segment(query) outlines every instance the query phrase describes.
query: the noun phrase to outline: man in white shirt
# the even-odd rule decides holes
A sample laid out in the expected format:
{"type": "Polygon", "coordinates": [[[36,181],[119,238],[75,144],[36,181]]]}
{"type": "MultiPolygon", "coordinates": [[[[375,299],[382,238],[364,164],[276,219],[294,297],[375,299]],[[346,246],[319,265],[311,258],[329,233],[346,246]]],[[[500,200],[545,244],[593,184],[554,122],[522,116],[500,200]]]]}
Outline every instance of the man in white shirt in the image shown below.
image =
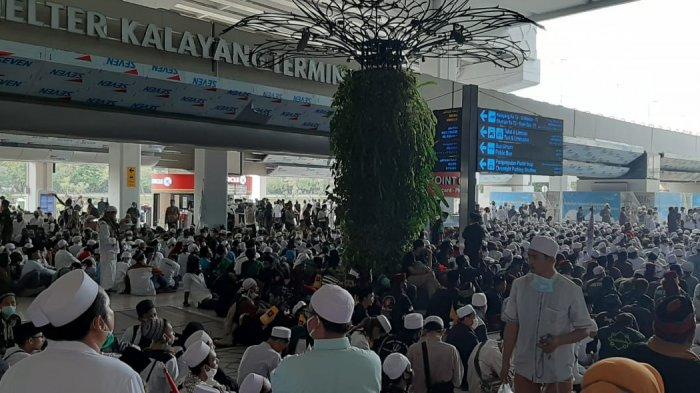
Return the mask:
{"type": "Polygon", "coordinates": [[[36,298],[26,312],[35,326],[46,326],[50,324],[53,328],[46,331],[49,342],[46,349],[19,362],[9,369],[0,380],[0,392],[23,393],[27,392],[124,393],[144,393],[144,388],[140,376],[126,364],[115,358],[105,356],[100,353],[100,348],[114,330],[114,311],[110,308],[109,297],[83,270],[74,270],[62,276],[36,298]],[[37,377],[42,370],[51,372],[51,377],[37,377]]]}
{"type": "Polygon", "coordinates": [[[79,255],[83,248],[82,242],[82,238],[79,236],[74,236],[72,239],[72,245],[68,247],[68,251],[74,256],[76,257],[79,255]]]}
{"type": "Polygon", "coordinates": [[[543,236],[534,236],[528,251],[528,258],[532,271],[527,275],[516,279],[513,283],[508,302],[502,311],[507,322],[504,337],[504,345],[501,378],[503,382],[510,382],[511,356],[515,354],[513,361],[515,372],[514,390],[519,393],[539,393],[543,386],[550,391],[570,392],[573,387],[573,369],[575,361],[573,345],[587,336],[591,321],[581,288],[554,270],[555,258],[559,249],[557,243],[551,238],[543,236]]]}
{"type": "Polygon", "coordinates": [[[38,226],[42,224],[43,224],[43,218],[38,210],[34,211],[33,215],[30,219],[28,225],[33,226],[38,226]]]}
{"type": "Polygon", "coordinates": [[[467,379],[470,393],[483,393],[481,386],[482,381],[488,383],[500,380],[499,374],[502,363],[502,353],[498,342],[490,339],[485,342],[478,345],[472,352],[468,360],[467,379]],[[478,356],[478,368],[475,364],[478,356]]]}
{"type": "Polygon", "coordinates": [[[65,239],[60,239],[57,244],[58,250],[54,257],[54,267],[58,270],[69,267],[74,263],[80,263],[80,261],[67,250],[68,243],[65,239]]]}
{"type": "Polygon", "coordinates": [[[277,367],[281,361],[280,354],[284,352],[288,345],[291,337],[291,330],[284,327],[274,327],[270,339],[260,344],[248,347],[244,353],[238,369],[237,383],[240,385],[248,374],[254,373],[269,379],[272,373],[277,367]]]}
{"type": "Polygon", "coordinates": [[[41,285],[48,286],[52,281],[56,271],[45,266],[41,261],[40,249],[37,247],[33,247],[27,250],[27,255],[29,259],[25,261],[21,271],[20,281],[28,274],[34,271],[39,271],[39,280],[41,285]]]}

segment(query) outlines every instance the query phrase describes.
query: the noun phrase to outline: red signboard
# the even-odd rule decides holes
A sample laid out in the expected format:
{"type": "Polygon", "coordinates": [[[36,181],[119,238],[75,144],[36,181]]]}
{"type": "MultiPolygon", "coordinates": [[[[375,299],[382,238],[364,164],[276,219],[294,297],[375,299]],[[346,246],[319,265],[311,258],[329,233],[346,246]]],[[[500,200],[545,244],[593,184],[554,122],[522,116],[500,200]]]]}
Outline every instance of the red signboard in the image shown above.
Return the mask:
{"type": "MultiPolygon", "coordinates": [[[[194,193],[195,183],[195,179],[194,174],[152,174],[152,191],[155,193],[161,192],[180,193],[194,193]]],[[[252,194],[253,184],[252,176],[227,176],[227,184],[235,188],[235,194],[240,195],[248,195],[252,194]]]]}
{"type": "Polygon", "coordinates": [[[151,184],[152,184],[152,192],[170,192],[193,193],[195,186],[194,174],[152,174],[151,184]]]}
{"type": "Polygon", "coordinates": [[[460,198],[460,188],[459,184],[460,172],[434,172],[434,180],[438,186],[442,189],[445,197],[460,198]]]}

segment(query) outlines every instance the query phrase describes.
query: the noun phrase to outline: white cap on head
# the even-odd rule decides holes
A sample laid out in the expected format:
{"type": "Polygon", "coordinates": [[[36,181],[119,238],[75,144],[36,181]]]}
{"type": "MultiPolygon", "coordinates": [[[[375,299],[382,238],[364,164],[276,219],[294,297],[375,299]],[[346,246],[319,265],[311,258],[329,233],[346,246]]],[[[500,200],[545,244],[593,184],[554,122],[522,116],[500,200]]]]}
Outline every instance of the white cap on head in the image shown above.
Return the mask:
{"type": "Polygon", "coordinates": [[[423,316],[419,313],[411,313],[404,316],[404,328],[411,330],[421,329],[423,326],[423,316]]]}
{"type": "Polygon", "coordinates": [[[266,381],[269,383],[266,378],[260,375],[253,373],[249,373],[243,380],[239,389],[239,393],[260,393],[266,381]]]}
{"type": "Polygon", "coordinates": [[[386,357],[382,366],[382,369],[385,375],[391,380],[395,380],[402,376],[406,370],[410,365],[408,358],[402,354],[397,352],[398,353],[391,353],[386,357]]]}
{"type": "Polygon", "coordinates": [[[595,266],[593,270],[594,275],[600,275],[604,273],[605,271],[605,269],[601,266],[595,266]]]}
{"type": "Polygon", "coordinates": [[[193,343],[191,346],[190,345],[182,356],[183,361],[189,368],[195,367],[203,362],[210,355],[211,349],[208,345],[200,341],[193,343]]]}
{"type": "Polygon", "coordinates": [[[92,246],[98,243],[93,239],[89,239],[91,240],[88,240],[86,244],[89,246],[92,246]]]}
{"type": "Polygon", "coordinates": [[[438,324],[443,328],[444,328],[444,323],[441,317],[433,315],[431,316],[429,316],[424,319],[424,326],[431,322],[434,322],[438,324]]]}
{"type": "Polygon", "coordinates": [[[296,314],[301,308],[306,307],[307,304],[303,301],[298,301],[292,309],[292,314],[296,314]]]}
{"type": "Polygon", "coordinates": [[[252,289],[252,288],[257,286],[257,282],[252,278],[247,278],[243,281],[242,285],[242,289],[246,291],[252,289]]]}
{"type": "Polygon", "coordinates": [[[550,257],[555,258],[558,252],[559,247],[556,241],[550,237],[544,236],[535,236],[532,240],[529,249],[535,251],[539,252],[545,255],[550,257]]]}
{"type": "Polygon", "coordinates": [[[198,342],[202,342],[208,345],[212,345],[213,341],[211,337],[203,330],[198,330],[191,334],[184,343],[184,348],[187,349],[193,344],[198,342]]]}
{"type": "Polygon", "coordinates": [[[314,312],[324,319],[331,322],[342,324],[351,322],[351,318],[354,310],[354,302],[353,298],[348,291],[336,285],[330,284],[325,284],[312,295],[310,302],[313,308],[314,312]]]}
{"type": "Polygon", "coordinates": [[[279,326],[275,326],[272,330],[271,335],[272,337],[282,339],[289,340],[291,337],[291,330],[288,328],[279,326]]]}
{"type": "Polygon", "coordinates": [[[198,251],[198,248],[196,244],[190,244],[187,249],[188,252],[190,253],[194,253],[198,251]]]}
{"type": "Polygon", "coordinates": [[[62,239],[57,242],[57,247],[60,248],[65,248],[68,244],[66,240],[62,239]]]}
{"type": "Polygon", "coordinates": [[[386,316],[382,315],[379,315],[378,317],[377,315],[377,319],[384,330],[385,334],[391,332],[392,328],[392,327],[389,321],[386,316]]]}
{"type": "Polygon", "coordinates": [[[682,271],[688,273],[692,273],[694,270],[694,264],[691,262],[687,261],[682,264],[682,271]]]}
{"type": "Polygon", "coordinates": [[[13,243],[9,243],[5,245],[6,252],[7,250],[9,254],[10,253],[13,252],[16,248],[15,244],[13,243]]]}
{"type": "Polygon", "coordinates": [[[483,293],[475,293],[472,295],[471,302],[472,306],[477,307],[483,307],[487,305],[487,299],[485,294],[483,293]]]}
{"type": "Polygon", "coordinates": [[[475,312],[474,308],[470,305],[466,305],[456,310],[456,312],[459,319],[463,318],[467,316],[475,313],[475,312]]]}
{"type": "Polygon", "coordinates": [[[27,318],[37,327],[47,326],[50,323],[47,317],[42,310],[40,306],[44,300],[45,297],[49,294],[48,290],[42,291],[28,307],[26,313],[27,318]]]}
{"type": "Polygon", "coordinates": [[[95,300],[99,291],[99,285],[82,270],[78,269],[67,273],[54,282],[51,286],[44,291],[45,295],[34,300],[37,304],[33,312],[33,320],[40,322],[48,321],[53,327],[60,327],[72,322],[88,310],[95,300]]]}

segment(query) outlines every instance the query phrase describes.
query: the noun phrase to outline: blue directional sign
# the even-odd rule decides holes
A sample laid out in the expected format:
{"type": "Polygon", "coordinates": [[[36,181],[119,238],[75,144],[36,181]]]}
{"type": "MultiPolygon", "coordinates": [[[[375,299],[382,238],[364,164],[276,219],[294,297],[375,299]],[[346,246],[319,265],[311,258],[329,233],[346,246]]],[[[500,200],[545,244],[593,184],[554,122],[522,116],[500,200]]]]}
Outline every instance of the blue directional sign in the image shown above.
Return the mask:
{"type": "Polygon", "coordinates": [[[459,172],[461,163],[461,141],[462,133],[461,108],[457,109],[440,110],[434,112],[437,119],[437,123],[435,139],[435,149],[438,160],[433,172],[459,172]]]}
{"type": "Polygon", "coordinates": [[[525,174],[558,176],[562,175],[563,157],[563,120],[483,108],[479,108],[477,163],[477,171],[513,174],[525,174]]]}

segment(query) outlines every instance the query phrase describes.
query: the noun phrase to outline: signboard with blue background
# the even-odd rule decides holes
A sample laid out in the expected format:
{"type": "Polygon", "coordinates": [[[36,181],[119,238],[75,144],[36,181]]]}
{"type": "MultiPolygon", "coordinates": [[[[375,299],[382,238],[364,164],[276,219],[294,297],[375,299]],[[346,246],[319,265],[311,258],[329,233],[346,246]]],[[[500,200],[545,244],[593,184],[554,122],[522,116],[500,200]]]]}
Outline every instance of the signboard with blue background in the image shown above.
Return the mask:
{"type": "Polygon", "coordinates": [[[620,213],[621,200],[620,193],[616,192],[563,192],[562,219],[575,221],[577,211],[579,206],[583,207],[586,219],[589,220],[589,207],[594,206],[594,221],[601,221],[600,212],[606,203],[610,205],[613,221],[617,221],[620,213]]]}

